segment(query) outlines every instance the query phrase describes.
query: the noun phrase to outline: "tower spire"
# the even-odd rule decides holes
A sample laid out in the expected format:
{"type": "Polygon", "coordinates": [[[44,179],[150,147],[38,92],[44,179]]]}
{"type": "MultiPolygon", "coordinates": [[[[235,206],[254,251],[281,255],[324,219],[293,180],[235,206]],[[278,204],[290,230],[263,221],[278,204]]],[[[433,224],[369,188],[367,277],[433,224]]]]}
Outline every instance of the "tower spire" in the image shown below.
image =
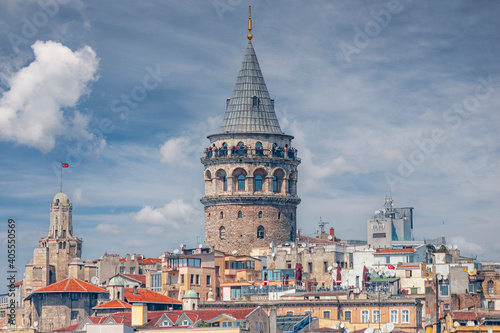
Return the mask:
{"type": "Polygon", "coordinates": [[[249,41],[250,44],[253,37],[253,35],[251,33],[252,29],[251,12],[251,6],[249,6],[249,16],[248,25],[249,35],[248,33],[247,37],[249,41]]]}

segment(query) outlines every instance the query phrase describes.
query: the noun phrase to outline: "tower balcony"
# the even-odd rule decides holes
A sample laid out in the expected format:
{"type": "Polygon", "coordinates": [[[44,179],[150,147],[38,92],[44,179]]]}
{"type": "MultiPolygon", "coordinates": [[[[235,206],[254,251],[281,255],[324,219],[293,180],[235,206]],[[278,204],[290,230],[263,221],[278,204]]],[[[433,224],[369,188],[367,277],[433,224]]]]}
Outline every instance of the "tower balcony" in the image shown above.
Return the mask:
{"type": "Polygon", "coordinates": [[[297,162],[298,165],[301,161],[297,156],[297,149],[290,147],[285,148],[283,147],[279,147],[271,149],[252,149],[245,147],[236,146],[231,148],[226,148],[214,149],[210,147],[205,149],[204,154],[200,161],[204,164],[211,161],[220,160],[228,160],[245,158],[256,159],[279,159],[297,162]]]}

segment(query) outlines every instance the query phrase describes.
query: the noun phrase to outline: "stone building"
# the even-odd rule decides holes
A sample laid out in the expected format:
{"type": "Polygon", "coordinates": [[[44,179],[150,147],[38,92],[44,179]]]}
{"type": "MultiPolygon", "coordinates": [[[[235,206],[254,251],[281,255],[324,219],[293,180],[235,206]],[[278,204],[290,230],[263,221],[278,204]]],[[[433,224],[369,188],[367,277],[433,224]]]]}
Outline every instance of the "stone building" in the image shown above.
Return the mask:
{"type": "Polygon", "coordinates": [[[50,207],[50,222],[48,235],[39,240],[39,247],[34,248],[33,258],[28,263],[25,268],[25,297],[38,289],[43,288],[53,283],[61,281],[71,277],[89,282],[91,278],[96,272],[96,267],[90,262],[84,262],[81,260],[82,248],[82,239],[73,235],[72,214],[72,206],[66,193],[59,192],[54,197],[50,207]]]}
{"type": "MultiPolygon", "coordinates": [[[[211,143],[201,161],[204,165],[205,195],[201,200],[205,208],[205,245],[229,253],[235,251],[239,254],[248,254],[253,247],[268,246],[272,240],[277,243],[295,240],[296,230],[296,209],[301,200],[297,195],[297,167],[300,162],[291,141],[293,137],[282,132],[274,109],[274,100],[270,98],[251,40],[253,36],[249,32],[248,37],[249,41],[231,98],[227,99],[225,116],[219,133],[207,136],[211,143]]],[[[249,29],[251,32],[251,20],[249,20],[249,29]]]]}

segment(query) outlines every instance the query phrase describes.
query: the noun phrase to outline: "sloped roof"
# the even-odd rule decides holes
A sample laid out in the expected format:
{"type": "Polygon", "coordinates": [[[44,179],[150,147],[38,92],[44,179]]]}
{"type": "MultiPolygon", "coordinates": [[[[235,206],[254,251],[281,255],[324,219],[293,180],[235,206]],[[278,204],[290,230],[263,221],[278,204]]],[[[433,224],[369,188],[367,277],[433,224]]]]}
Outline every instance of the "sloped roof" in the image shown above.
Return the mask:
{"type": "Polygon", "coordinates": [[[140,283],[145,285],[146,283],[146,277],[145,275],[133,274],[119,274],[130,279],[140,282],[140,283]]]}
{"type": "Polygon", "coordinates": [[[182,304],[182,302],[178,300],[172,298],[147,289],[137,288],[137,294],[134,294],[134,288],[124,288],[124,296],[126,300],[130,303],[138,303],[136,302],[145,303],[155,303],[178,304],[182,304]]]}
{"type": "Polygon", "coordinates": [[[132,305],[128,303],[118,299],[117,300],[113,300],[102,304],[93,308],[94,309],[115,309],[132,308],[132,305]]]}
{"type": "Polygon", "coordinates": [[[108,322],[113,321],[119,324],[125,324],[131,326],[131,312],[118,312],[109,315],[97,317],[98,316],[88,316],[83,319],[77,324],[55,330],[53,332],[71,332],[75,331],[78,327],[82,325],[83,322],[90,322],[94,324],[103,324],[108,322]]]}
{"type": "Polygon", "coordinates": [[[232,95],[226,109],[225,116],[219,133],[258,133],[283,134],[274,110],[274,106],[269,95],[254,49],[252,43],[248,44],[232,95]],[[254,95],[256,98],[254,102],[254,95]]]}
{"type": "Polygon", "coordinates": [[[68,278],[59,282],[54,283],[46,287],[34,291],[34,293],[57,292],[82,292],[103,293],[107,293],[106,290],[80,280],[72,278],[68,278]]]}

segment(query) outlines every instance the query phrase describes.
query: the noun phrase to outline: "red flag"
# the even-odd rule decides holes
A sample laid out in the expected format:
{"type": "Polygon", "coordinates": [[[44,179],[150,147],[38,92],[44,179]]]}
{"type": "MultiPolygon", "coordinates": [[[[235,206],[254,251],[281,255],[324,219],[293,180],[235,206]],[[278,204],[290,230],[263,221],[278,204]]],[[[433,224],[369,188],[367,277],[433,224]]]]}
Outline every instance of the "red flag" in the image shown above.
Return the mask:
{"type": "Polygon", "coordinates": [[[67,163],[62,163],[62,168],[68,168],[69,166],[69,164],[67,163]]]}
{"type": "Polygon", "coordinates": [[[389,264],[388,267],[389,269],[394,270],[395,268],[393,265],[389,264]]]}

